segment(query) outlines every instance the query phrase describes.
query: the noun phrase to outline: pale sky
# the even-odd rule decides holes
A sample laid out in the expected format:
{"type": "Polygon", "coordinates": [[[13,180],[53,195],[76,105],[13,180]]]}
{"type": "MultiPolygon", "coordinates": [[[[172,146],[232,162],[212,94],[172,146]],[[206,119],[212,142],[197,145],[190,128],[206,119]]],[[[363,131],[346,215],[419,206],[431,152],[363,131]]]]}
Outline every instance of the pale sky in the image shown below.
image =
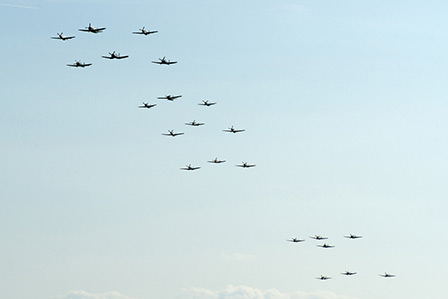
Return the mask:
{"type": "Polygon", "coordinates": [[[287,0],[235,1],[44,0],[0,1],[1,66],[0,113],[0,206],[0,298],[17,299],[202,299],[291,298],[310,299],[397,299],[446,298],[444,270],[448,268],[446,232],[448,144],[445,132],[447,125],[447,3],[442,1],[309,1],[287,0]],[[308,238],[316,234],[326,236],[333,249],[317,248],[322,243],[308,238]],[[89,24],[107,29],[99,35],[77,31],[89,24]],[[100,57],[114,51],[130,57],[123,60],[107,60],[100,57]],[[148,36],[130,34],[144,26],[159,33],[148,36]],[[179,63],[169,66],[150,63],[164,56],[179,63]],[[84,69],[66,67],[77,59],[93,65],[84,69]],[[167,94],[182,94],[182,98],[169,102],[156,99],[167,94]],[[51,40],[59,32],[77,37],[67,41],[51,40]],[[172,129],[186,134],[173,138],[160,135],[172,129]],[[257,166],[246,170],[234,166],[244,160],[257,166]],[[232,125],[247,131],[236,134],[222,132],[232,125]],[[218,103],[210,108],[196,105],[206,99],[218,103]],[[149,110],[136,108],[143,102],[158,104],[149,110]],[[195,128],[184,125],[194,119],[206,125],[195,128]],[[216,157],[227,161],[216,166],[206,162],[216,157]],[[202,167],[196,171],[179,170],[187,164],[202,167]],[[354,241],[342,237],[351,233],[364,236],[354,241]],[[295,237],[307,240],[296,245],[285,241],[295,237]],[[350,278],[339,274],[345,271],[359,272],[350,278]],[[398,275],[394,278],[380,278],[384,272],[398,275]],[[315,279],[321,275],[332,276],[327,282],[315,279]]]}

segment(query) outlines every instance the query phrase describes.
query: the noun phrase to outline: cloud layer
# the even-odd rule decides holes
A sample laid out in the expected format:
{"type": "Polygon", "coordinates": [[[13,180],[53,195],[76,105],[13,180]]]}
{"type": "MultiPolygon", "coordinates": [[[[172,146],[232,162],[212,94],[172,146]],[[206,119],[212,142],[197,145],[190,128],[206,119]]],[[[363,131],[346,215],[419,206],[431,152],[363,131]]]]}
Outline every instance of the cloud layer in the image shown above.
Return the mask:
{"type": "Polygon", "coordinates": [[[301,292],[287,293],[283,293],[275,289],[270,289],[262,292],[262,290],[244,286],[235,286],[229,285],[226,289],[218,291],[210,290],[202,288],[191,288],[183,289],[182,295],[178,299],[188,299],[356,299],[354,298],[335,294],[331,292],[325,291],[301,292]]]}

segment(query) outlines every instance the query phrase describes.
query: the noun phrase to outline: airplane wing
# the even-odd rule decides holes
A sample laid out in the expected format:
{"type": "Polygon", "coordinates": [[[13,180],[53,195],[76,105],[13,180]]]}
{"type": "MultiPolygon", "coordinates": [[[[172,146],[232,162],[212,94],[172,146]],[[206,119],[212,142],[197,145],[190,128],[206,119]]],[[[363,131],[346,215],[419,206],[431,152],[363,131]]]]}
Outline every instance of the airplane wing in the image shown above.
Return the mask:
{"type": "Polygon", "coordinates": [[[124,59],[129,57],[127,54],[126,56],[121,56],[115,58],[119,59],[124,59]]]}
{"type": "Polygon", "coordinates": [[[158,64],[162,64],[162,62],[156,61],[150,61],[153,63],[158,64]]]}
{"type": "Polygon", "coordinates": [[[169,65],[178,63],[176,62],[164,62],[169,65]]]}
{"type": "Polygon", "coordinates": [[[100,33],[102,31],[106,29],[105,26],[104,28],[100,28],[92,29],[92,32],[96,33],[100,33]]]}
{"type": "Polygon", "coordinates": [[[185,134],[183,133],[173,133],[173,137],[176,136],[185,134]]]}
{"type": "Polygon", "coordinates": [[[131,32],[134,34],[144,34],[144,33],[140,31],[141,32],[131,32]]]}
{"type": "Polygon", "coordinates": [[[90,32],[90,30],[86,29],[78,29],[79,31],[86,32],[90,32]]]}
{"type": "Polygon", "coordinates": [[[66,37],[62,38],[63,40],[67,40],[75,38],[75,36],[68,36],[70,37],[66,37]]]}
{"type": "Polygon", "coordinates": [[[112,59],[115,57],[109,56],[101,56],[103,58],[108,59],[112,59]]]}

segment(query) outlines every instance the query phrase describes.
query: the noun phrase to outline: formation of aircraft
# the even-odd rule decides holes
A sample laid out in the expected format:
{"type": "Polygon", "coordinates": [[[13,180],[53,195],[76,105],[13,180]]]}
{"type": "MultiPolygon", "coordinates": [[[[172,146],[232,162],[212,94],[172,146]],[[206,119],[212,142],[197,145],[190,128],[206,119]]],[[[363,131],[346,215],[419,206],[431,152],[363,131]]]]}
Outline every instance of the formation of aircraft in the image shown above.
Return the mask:
{"type": "Polygon", "coordinates": [[[316,279],[323,280],[327,280],[332,278],[327,276],[321,275],[320,277],[316,277],[316,279]]]}
{"type": "Polygon", "coordinates": [[[220,160],[217,158],[213,159],[215,160],[206,161],[209,163],[213,163],[218,164],[226,162],[226,160],[220,160]]]}
{"type": "Polygon", "coordinates": [[[235,165],[239,167],[246,168],[255,167],[257,165],[251,164],[246,163],[248,162],[242,162],[242,164],[237,165],[235,165]]]}
{"type": "Polygon", "coordinates": [[[114,50],[111,54],[109,51],[109,55],[111,56],[101,56],[102,58],[111,59],[124,59],[129,57],[128,55],[122,56],[119,54],[121,53],[115,54],[115,52],[114,50]]]}
{"type": "Polygon", "coordinates": [[[159,99],[164,99],[169,101],[173,101],[178,98],[182,97],[182,95],[173,96],[171,95],[167,95],[165,96],[156,98],[159,99]]]}
{"type": "Polygon", "coordinates": [[[191,164],[187,164],[189,165],[185,165],[187,166],[180,169],[185,170],[196,170],[202,168],[198,166],[196,167],[192,167],[191,164]]]}
{"type": "Polygon", "coordinates": [[[207,100],[203,100],[201,104],[200,102],[198,105],[207,106],[211,106],[216,104],[216,102],[210,102],[207,100]]]}
{"type": "Polygon", "coordinates": [[[194,120],[192,122],[186,123],[185,123],[186,125],[195,126],[200,126],[206,124],[204,123],[199,123],[194,120]]]}
{"type": "Polygon", "coordinates": [[[344,236],[345,238],[354,239],[362,238],[362,236],[360,236],[351,234],[347,236],[344,236]]]}
{"type": "Polygon", "coordinates": [[[318,247],[327,248],[331,248],[336,247],[325,243],[322,245],[315,245],[318,247]]]}
{"type": "Polygon", "coordinates": [[[82,68],[87,67],[92,65],[92,63],[83,63],[79,61],[75,61],[75,63],[73,64],[67,64],[67,66],[72,67],[80,67],[82,68]]]}
{"type": "Polygon", "coordinates": [[[322,240],[329,239],[327,237],[323,237],[319,235],[317,235],[309,237],[316,240],[322,240]]]}
{"type": "Polygon", "coordinates": [[[222,131],[226,132],[235,133],[243,132],[246,130],[242,129],[234,129],[234,128],[232,125],[231,127],[225,130],[222,131]]]}
{"type": "Polygon", "coordinates": [[[63,41],[75,38],[75,36],[64,36],[62,32],[61,33],[57,33],[58,36],[56,37],[51,37],[52,39],[56,39],[63,40],[63,41]]]}
{"type": "Polygon", "coordinates": [[[391,278],[396,276],[397,275],[389,274],[385,272],[384,274],[380,274],[380,276],[387,278],[391,278]]]}
{"type": "Polygon", "coordinates": [[[304,239],[292,238],[293,239],[288,239],[287,241],[295,243],[302,242],[306,241],[304,239]]]}
{"type": "Polygon", "coordinates": [[[139,29],[139,31],[135,32],[131,32],[134,34],[138,34],[147,35],[156,33],[159,31],[150,31],[145,29],[145,27],[141,27],[143,28],[139,29]]]}
{"type": "Polygon", "coordinates": [[[357,272],[354,272],[346,271],[340,274],[344,275],[349,276],[357,274],[357,272]]]}
{"type": "Polygon", "coordinates": [[[178,133],[174,133],[174,130],[168,130],[169,133],[161,133],[163,134],[161,135],[174,137],[185,134],[180,132],[178,133]]]}
{"type": "Polygon", "coordinates": [[[94,33],[96,34],[101,32],[106,29],[105,27],[101,28],[94,28],[91,24],[90,22],[89,25],[89,26],[84,29],[79,29],[79,31],[85,32],[89,32],[94,33]]]}
{"type": "Polygon", "coordinates": [[[176,64],[177,62],[178,61],[174,61],[166,60],[164,56],[163,58],[159,58],[159,61],[153,61],[151,62],[157,64],[162,65],[167,65],[176,64]]]}
{"type": "Polygon", "coordinates": [[[143,105],[138,106],[138,108],[145,108],[149,109],[156,106],[158,104],[151,104],[143,102],[143,105]]]}

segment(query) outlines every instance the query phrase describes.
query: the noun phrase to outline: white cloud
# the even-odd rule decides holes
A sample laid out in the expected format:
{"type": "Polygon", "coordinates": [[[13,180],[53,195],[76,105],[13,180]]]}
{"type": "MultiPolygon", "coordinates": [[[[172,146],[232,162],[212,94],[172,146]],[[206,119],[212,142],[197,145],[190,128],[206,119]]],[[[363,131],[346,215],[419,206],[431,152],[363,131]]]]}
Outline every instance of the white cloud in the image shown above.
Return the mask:
{"type": "Polygon", "coordinates": [[[302,292],[298,291],[293,293],[283,293],[275,289],[270,289],[265,291],[245,286],[235,286],[229,285],[226,289],[217,291],[200,288],[189,288],[183,289],[180,298],[185,299],[356,299],[354,298],[335,294],[331,292],[325,291],[302,292]]]}
{"type": "Polygon", "coordinates": [[[121,294],[118,292],[114,291],[103,293],[99,293],[95,294],[80,290],[73,290],[68,292],[64,295],[53,299],[136,299],[121,294]]]}

